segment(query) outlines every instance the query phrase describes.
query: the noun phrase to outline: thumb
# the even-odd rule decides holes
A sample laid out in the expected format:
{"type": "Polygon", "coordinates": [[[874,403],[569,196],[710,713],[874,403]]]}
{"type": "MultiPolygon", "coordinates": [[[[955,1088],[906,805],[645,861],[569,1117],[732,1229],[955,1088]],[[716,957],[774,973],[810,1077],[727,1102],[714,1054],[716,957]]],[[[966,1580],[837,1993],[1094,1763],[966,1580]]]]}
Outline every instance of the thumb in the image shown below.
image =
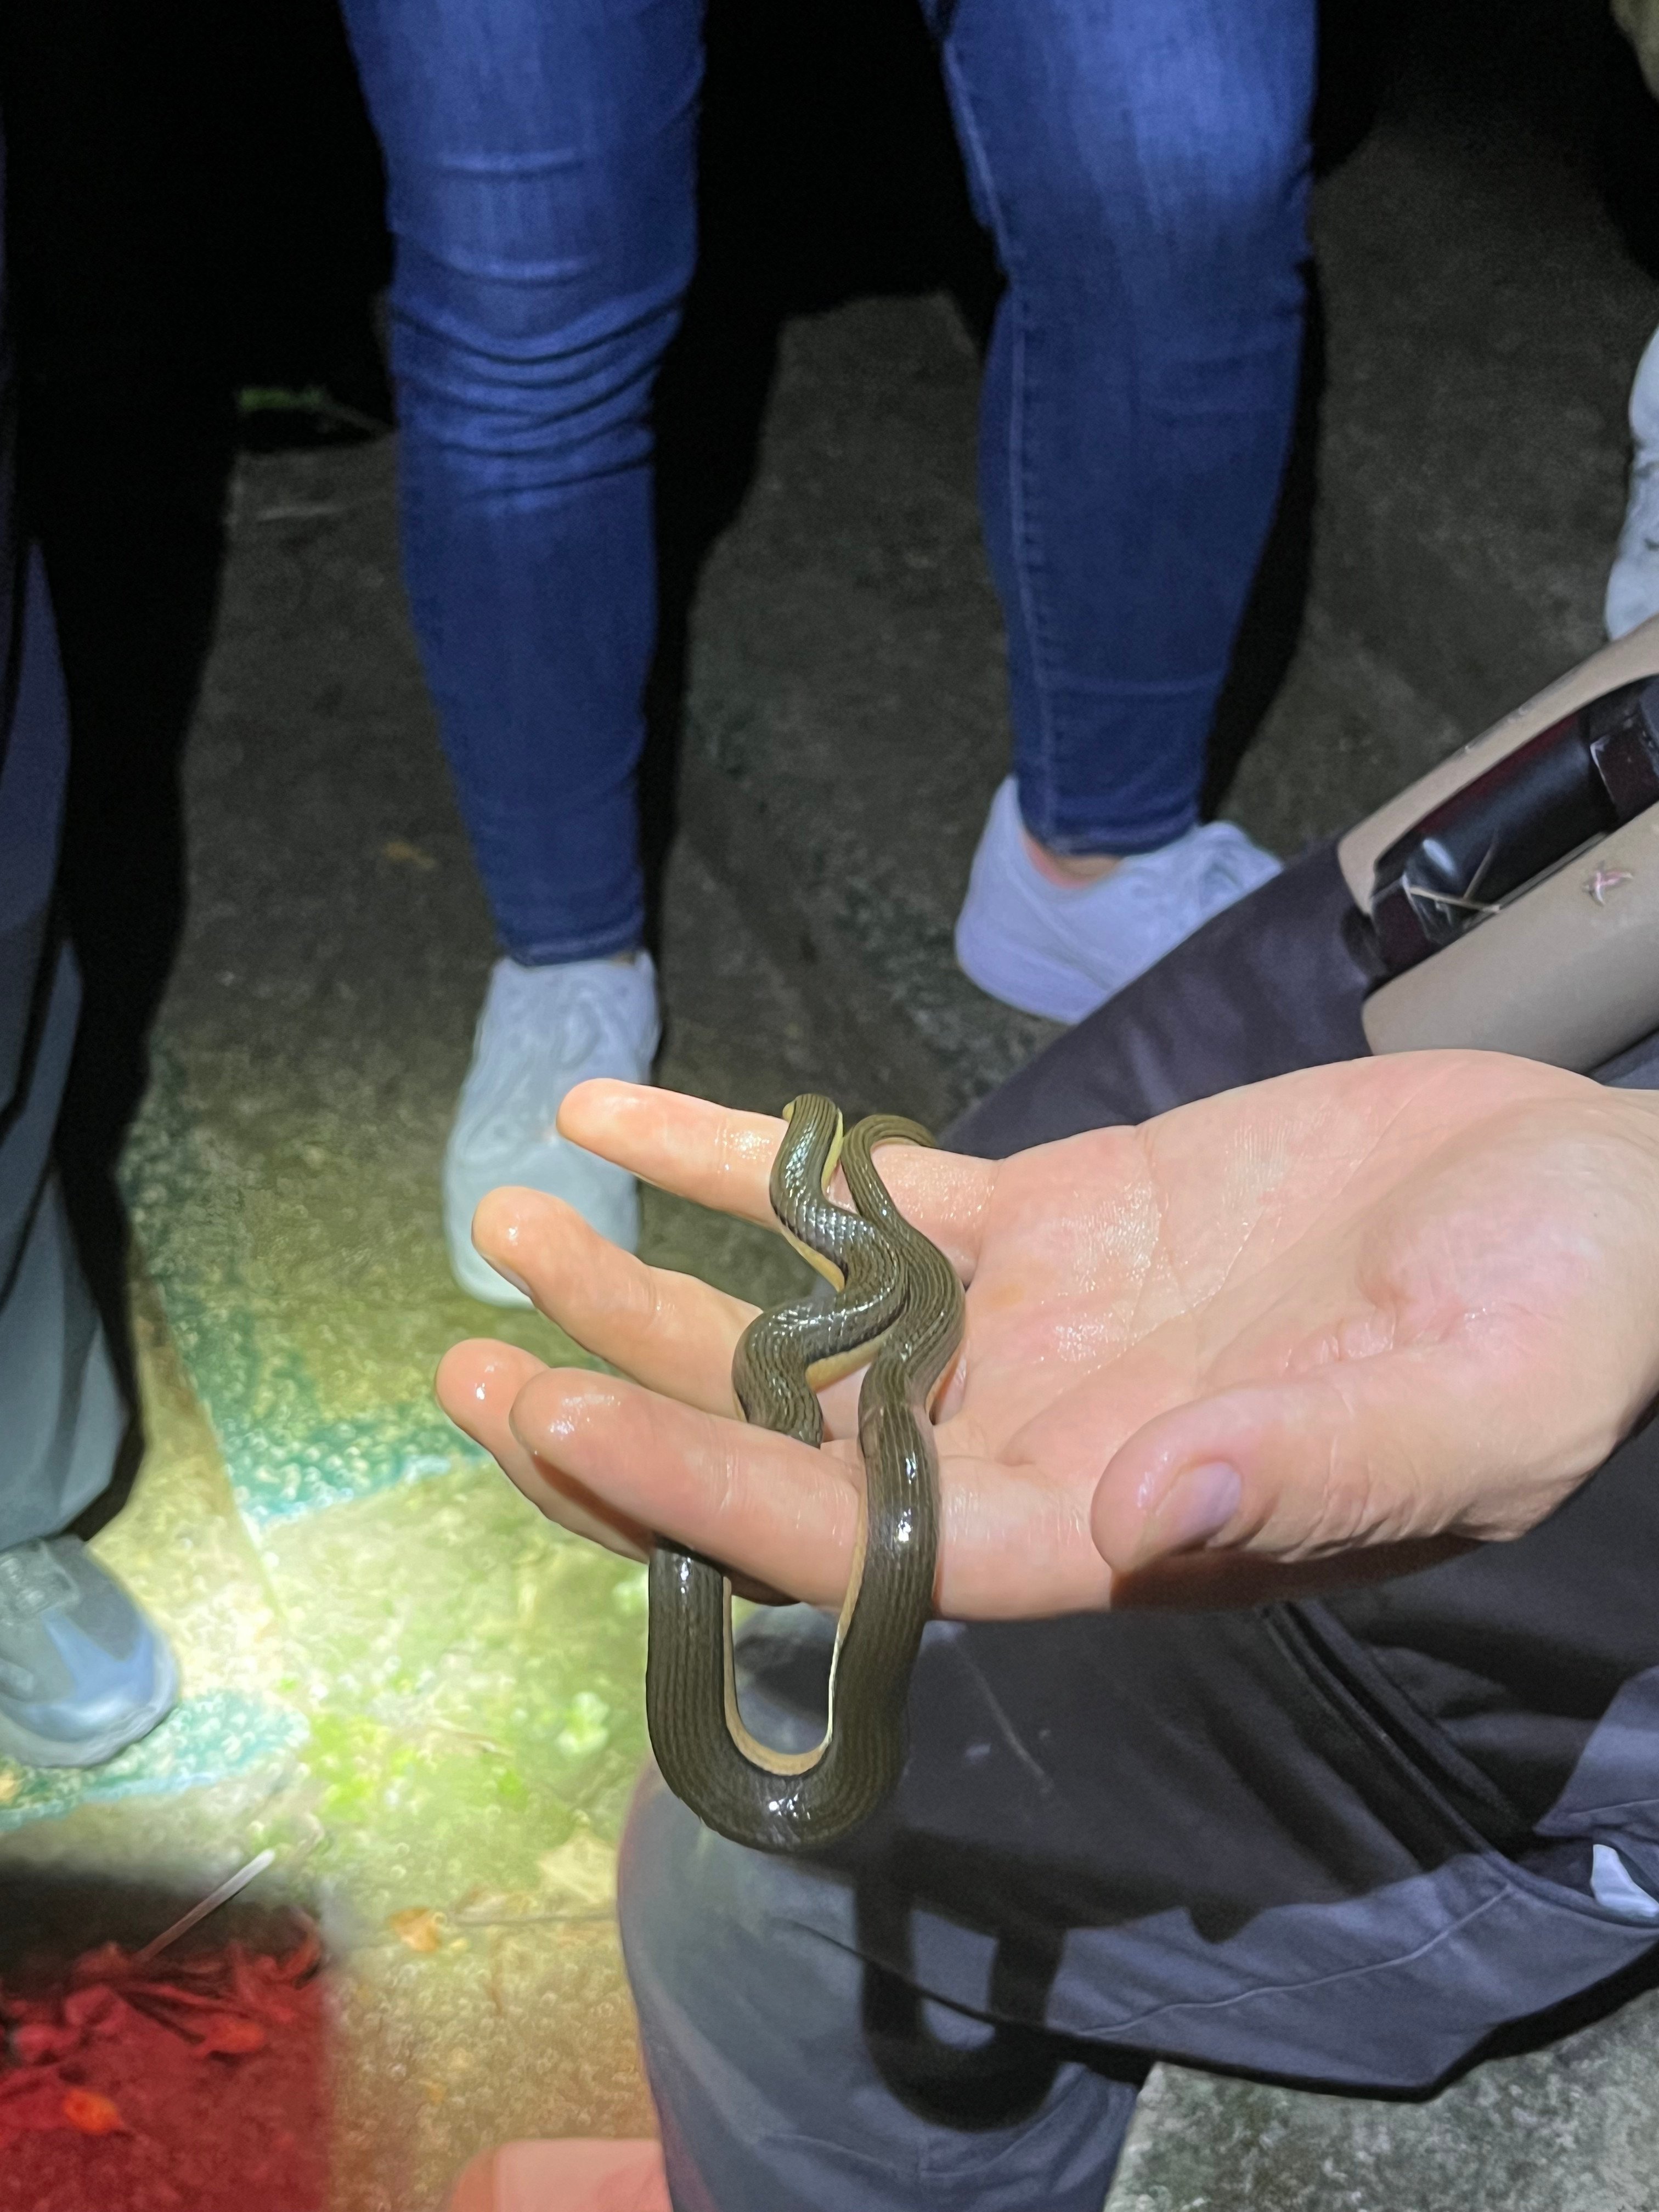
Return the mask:
{"type": "Polygon", "coordinates": [[[1570,1434],[1510,1378],[1483,1375],[1468,1351],[1440,1343],[1340,1363],[1286,1381],[1228,1389],[1161,1413],[1129,1437],[1106,1468],[1091,1505],[1093,1541],[1115,1575],[1127,1575],[1183,1552],[1242,1552],[1288,1563],[1445,1536],[1481,1539],[1516,1535],[1544,1516],[1617,1441],[1616,1435],[1570,1434]]]}

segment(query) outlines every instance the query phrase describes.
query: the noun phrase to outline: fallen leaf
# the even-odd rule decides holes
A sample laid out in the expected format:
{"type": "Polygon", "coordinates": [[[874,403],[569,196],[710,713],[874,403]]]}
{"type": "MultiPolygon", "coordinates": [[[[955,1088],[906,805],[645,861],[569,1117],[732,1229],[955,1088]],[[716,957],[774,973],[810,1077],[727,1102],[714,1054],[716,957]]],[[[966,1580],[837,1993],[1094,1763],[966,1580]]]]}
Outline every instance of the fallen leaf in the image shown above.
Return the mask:
{"type": "Polygon", "coordinates": [[[73,2129],[88,2136],[100,2136],[126,2131],[125,2121],[114,2102],[95,2092],[76,2087],[64,2093],[61,2109],[64,2118],[73,2129]]]}
{"type": "Polygon", "coordinates": [[[23,2066],[33,2066],[55,2063],[77,2051],[83,2039],[81,2031],[74,2027],[38,2022],[21,2025],[13,2031],[11,2040],[14,2055],[23,2066]]]}
{"type": "Polygon", "coordinates": [[[421,1954],[436,1953],[443,1945],[443,1915],[432,1908],[409,1908],[389,1916],[387,1924],[402,1942],[413,1951],[421,1954]]]}
{"type": "Polygon", "coordinates": [[[413,866],[421,871],[433,871],[438,865],[434,858],[411,842],[402,839],[392,839],[386,842],[381,848],[382,857],[392,862],[413,866]]]}
{"type": "Polygon", "coordinates": [[[243,2056],[264,2048],[268,2041],[266,2031],[258,2021],[234,2014],[224,2014],[204,2023],[194,2055],[201,2057],[219,2053],[229,2056],[243,2056]]]}
{"type": "Polygon", "coordinates": [[[586,1826],[579,1826],[565,1844],[540,1856],[537,1863],[544,1890],[552,1901],[568,1909],[600,1910],[614,1904],[617,1875],[617,1852],[586,1826]]]}
{"type": "Polygon", "coordinates": [[[99,2027],[111,2020],[122,2026],[131,2018],[131,2009],[108,1984],[92,1984],[71,1992],[64,2002],[62,2008],[64,2023],[78,2030],[99,2027]]]}

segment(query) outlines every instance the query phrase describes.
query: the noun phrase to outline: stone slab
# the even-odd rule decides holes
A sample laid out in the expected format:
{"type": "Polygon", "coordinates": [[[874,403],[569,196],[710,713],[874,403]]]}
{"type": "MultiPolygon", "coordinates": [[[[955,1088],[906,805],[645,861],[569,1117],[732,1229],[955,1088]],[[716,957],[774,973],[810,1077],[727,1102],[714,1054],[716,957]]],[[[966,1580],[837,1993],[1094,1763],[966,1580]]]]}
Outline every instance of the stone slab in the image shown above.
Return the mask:
{"type": "Polygon", "coordinates": [[[1650,1996],[1616,2016],[1537,2053],[1491,2062],[1426,2102],[1362,2102],[1157,2068],[1145,2089],[1107,2205],[1107,2212],[1642,2212],[1659,2208],[1659,2101],[1652,2087],[1659,2047],[1659,2001],[1650,1996]]]}

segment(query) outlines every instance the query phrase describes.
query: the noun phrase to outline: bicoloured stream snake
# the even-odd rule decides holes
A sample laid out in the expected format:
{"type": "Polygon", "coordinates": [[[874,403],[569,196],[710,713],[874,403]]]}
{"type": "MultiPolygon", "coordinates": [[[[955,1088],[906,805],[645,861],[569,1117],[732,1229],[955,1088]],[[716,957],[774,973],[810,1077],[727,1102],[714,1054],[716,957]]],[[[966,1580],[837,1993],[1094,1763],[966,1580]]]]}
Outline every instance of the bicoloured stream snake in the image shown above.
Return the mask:
{"type": "Polygon", "coordinates": [[[928,1406],[962,1343],[963,1292],[951,1262],[899,1213],[873,1164],[878,1146],[933,1142],[917,1124],[892,1116],[870,1116],[843,1134],[842,1115],[830,1099],[809,1093],[785,1109],[787,1127],[770,1173],[769,1200],[787,1237],[836,1288],[834,1302],[804,1297],[761,1313],[742,1335],[732,1362],[733,1390],[747,1420],[818,1447],[823,1437],[817,1389],[868,1360],[857,1412],[866,1485],[852,1571],[838,1621],[823,1738],[808,1752],[778,1752],[752,1735],[739,1713],[732,1659],[730,1579],[721,1565],[659,1537],[650,1562],[647,1716],[654,1756],[668,1786],[710,1827],[742,1844],[779,1852],[823,1847],[861,1823],[893,1789],[904,1762],[908,1678],[932,1604],[939,1535],[938,1472],[928,1406]],[[827,1196],[838,1165],[857,1212],[827,1196]]]}

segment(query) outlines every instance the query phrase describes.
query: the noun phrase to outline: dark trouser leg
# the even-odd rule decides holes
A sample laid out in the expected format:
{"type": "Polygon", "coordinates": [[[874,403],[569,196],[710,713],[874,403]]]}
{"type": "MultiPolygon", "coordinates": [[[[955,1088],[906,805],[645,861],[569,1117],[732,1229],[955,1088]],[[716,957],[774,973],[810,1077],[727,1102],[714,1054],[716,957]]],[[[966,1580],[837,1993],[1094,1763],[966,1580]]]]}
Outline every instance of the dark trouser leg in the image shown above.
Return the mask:
{"type": "Polygon", "coordinates": [[[43,579],[36,562],[27,588],[15,701],[0,757],[0,1549],[62,1529],[107,1485],[127,1422],[104,1340],[71,1242],[51,1159],[53,1135],[75,1033],[80,990],[72,960],[52,921],[51,903],[67,750],[62,686],[43,579]]]}
{"type": "MultiPolygon", "coordinates": [[[[1280,1610],[1251,1614],[1110,1616],[931,1631],[912,1687],[913,1757],[891,1805],[826,1863],[767,1859],[713,1838],[652,1778],[635,1809],[622,1869],[624,1941],[678,2212],[890,2212],[947,2203],[954,2212],[1098,2212],[1119,2151],[1139,2070],[1154,2056],[1363,2089],[1426,2087],[1504,2025],[1556,2003],[1640,1959],[1655,1931],[1492,1844],[1468,1816],[1457,1764],[1388,1733],[1308,1623],[1280,1610]]],[[[781,1744],[817,1732],[832,1628],[798,1608],[745,1638],[744,1711],[781,1744]]]]}
{"type": "MultiPolygon", "coordinates": [[[[880,1972],[862,1955],[858,1887],[846,1873],[811,1869],[741,1850],[706,1832],[652,1773],[641,1786],[626,1840],[623,1869],[625,1951],[678,2212],[1098,2212],[1133,2110],[1139,2065],[1098,2066],[1016,2026],[993,2032],[971,2012],[927,2003],[920,2044],[905,2016],[920,1998],[915,1977],[880,1972]]],[[[783,1716],[750,1697],[752,1709],[781,1729],[783,1716]]]]}

